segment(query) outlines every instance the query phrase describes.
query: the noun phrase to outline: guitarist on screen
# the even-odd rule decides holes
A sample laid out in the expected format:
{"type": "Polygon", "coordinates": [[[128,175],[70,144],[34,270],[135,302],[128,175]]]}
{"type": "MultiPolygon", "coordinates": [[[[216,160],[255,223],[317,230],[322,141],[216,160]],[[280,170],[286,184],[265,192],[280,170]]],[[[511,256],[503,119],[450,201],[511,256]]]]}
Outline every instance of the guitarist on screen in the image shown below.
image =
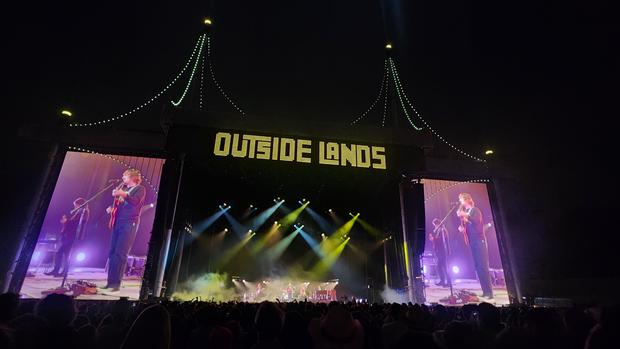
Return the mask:
{"type": "Polygon", "coordinates": [[[139,171],[135,169],[128,169],[123,173],[121,185],[112,191],[112,195],[114,199],[113,205],[105,209],[110,215],[110,220],[109,225],[112,230],[111,242],[110,245],[107,284],[104,288],[116,291],[120,289],[122,278],[125,272],[128,255],[135,239],[140,219],[140,215],[146,194],[146,190],[141,184],[142,179],[139,171]]]}
{"type": "Polygon", "coordinates": [[[460,206],[456,213],[461,222],[458,230],[465,235],[466,241],[470,248],[474,263],[475,268],[483,293],[482,297],[489,299],[493,299],[493,293],[489,267],[488,250],[486,236],[484,231],[482,211],[475,205],[472,196],[467,193],[460,193],[459,198],[460,206]]]}

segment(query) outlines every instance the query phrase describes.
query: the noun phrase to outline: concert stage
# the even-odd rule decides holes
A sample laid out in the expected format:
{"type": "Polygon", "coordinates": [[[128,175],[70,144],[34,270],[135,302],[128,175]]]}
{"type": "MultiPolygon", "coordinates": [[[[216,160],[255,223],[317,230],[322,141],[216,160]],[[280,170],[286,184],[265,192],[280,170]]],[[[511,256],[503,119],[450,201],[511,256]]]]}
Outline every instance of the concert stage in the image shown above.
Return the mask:
{"type": "MultiPolygon", "coordinates": [[[[451,294],[450,292],[450,288],[437,286],[435,284],[436,280],[426,280],[425,294],[427,303],[434,304],[440,304],[448,306],[453,305],[460,305],[470,303],[459,299],[456,304],[450,304],[448,300],[447,300],[451,294]]],[[[453,295],[458,295],[459,290],[474,293],[479,296],[483,294],[479,282],[475,279],[455,279],[453,282],[453,295]]],[[[506,287],[493,287],[494,294],[494,298],[492,299],[478,297],[478,301],[470,302],[472,303],[485,302],[498,305],[504,305],[509,304],[509,296],[506,287]]]]}
{"type": "MultiPolygon", "coordinates": [[[[97,285],[97,294],[82,294],[77,296],[76,299],[83,300],[95,299],[100,300],[114,300],[120,297],[125,297],[135,300],[139,299],[139,294],[142,277],[138,276],[126,276],[123,280],[120,290],[115,292],[100,289],[100,287],[104,287],[106,283],[107,273],[103,268],[75,268],[70,271],[65,284],[69,286],[79,280],[86,281],[97,285]]],[[[41,298],[48,291],[59,287],[62,281],[62,277],[56,277],[45,275],[42,271],[38,270],[29,272],[25,279],[20,293],[22,298],[41,298]]],[[[67,295],[73,295],[73,292],[68,292],[67,295]]]]}
{"type": "Polygon", "coordinates": [[[27,298],[39,298],[47,290],[59,286],[61,280],[38,273],[26,275],[26,270],[34,270],[47,255],[47,271],[51,268],[50,258],[62,248],[63,224],[59,223],[77,197],[89,199],[90,218],[85,225],[85,232],[71,247],[69,284],[80,279],[103,287],[107,276],[104,272],[113,238],[106,209],[111,203],[111,189],[127,168],[136,168],[141,172],[146,193],[135,238],[128,253],[142,258],[141,272],[123,281],[119,292],[100,291],[90,295],[80,295],[78,299],[142,299],[155,296],[183,299],[211,299],[223,301],[300,300],[324,301],[336,298],[381,302],[403,301],[437,303],[451,294],[449,290],[429,283],[437,277],[425,269],[436,271],[439,259],[432,257],[440,238],[449,254],[445,262],[454,281],[455,294],[482,293],[477,274],[483,269],[499,271],[502,284],[493,284],[494,304],[508,304],[512,280],[507,253],[492,182],[488,179],[434,174],[425,169],[425,158],[417,139],[393,138],[394,134],[358,134],[347,140],[346,133],[330,134],[321,131],[271,134],[255,125],[249,132],[216,126],[200,128],[178,124],[167,133],[166,152],[144,156],[120,155],[114,152],[102,153],[79,147],[66,147],[58,155],[44,196],[17,270],[23,271],[23,279],[15,278],[12,289],[27,298]],[[463,223],[457,214],[459,193],[469,193],[480,211],[480,230],[472,242],[459,229],[463,223]],[[291,296],[285,284],[320,283],[339,279],[331,294],[316,286],[308,288],[304,296],[297,285],[291,296]],[[257,291],[257,282],[285,280],[268,295],[257,291]],[[439,219],[446,230],[438,235],[432,224],[439,219]],[[236,274],[255,282],[239,282],[236,274]]]}

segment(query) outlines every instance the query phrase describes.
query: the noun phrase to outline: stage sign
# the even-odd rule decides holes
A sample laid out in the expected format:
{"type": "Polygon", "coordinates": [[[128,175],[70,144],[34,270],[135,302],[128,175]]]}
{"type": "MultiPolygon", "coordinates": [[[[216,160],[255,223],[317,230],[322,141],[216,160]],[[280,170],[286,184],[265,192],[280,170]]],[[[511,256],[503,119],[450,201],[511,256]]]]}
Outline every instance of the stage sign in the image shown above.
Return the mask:
{"type": "Polygon", "coordinates": [[[322,141],[314,142],[308,139],[280,137],[223,132],[218,132],[215,137],[213,152],[214,156],[258,159],[305,163],[316,163],[324,165],[378,169],[379,170],[387,170],[386,148],[382,146],[374,146],[359,144],[342,143],[331,141],[322,141]]]}

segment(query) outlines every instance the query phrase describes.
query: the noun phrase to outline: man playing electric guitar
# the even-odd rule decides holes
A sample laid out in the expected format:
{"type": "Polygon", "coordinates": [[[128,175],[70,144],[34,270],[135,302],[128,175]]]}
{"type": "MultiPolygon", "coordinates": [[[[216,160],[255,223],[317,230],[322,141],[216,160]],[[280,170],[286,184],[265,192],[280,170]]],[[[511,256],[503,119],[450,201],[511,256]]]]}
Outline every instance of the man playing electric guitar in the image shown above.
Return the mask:
{"type": "Polygon", "coordinates": [[[470,194],[466,193],[460,193],[459,198],[460,206],[455,214],[462,220],[458,230],[465,235],[466,243],[470,246],[475,268],[483,293],[482,297],[493,299],[493,294],[491,280],[489,269],[488,251],[486,237],[484,232],[482,211],[479,208],[475,207],[474,202],[470,194]]]}
{"type": "Polygon", "coordinates": [[[122,180],[122,185],[112,191],[114,202],[113,206],[107,208],[107,212],[111,214],[110,225],[112,233],[110,245],[107,284],[104,288],[111,289],[116,292],[120,289],[122,278],[125,272],[128,255],[135,239],[140,220],[140,213],[145,200],[146,192],[145,188],[140,184],[142,180],[140,172],[135,169],[128,169],[123,173],[122,180]]]}

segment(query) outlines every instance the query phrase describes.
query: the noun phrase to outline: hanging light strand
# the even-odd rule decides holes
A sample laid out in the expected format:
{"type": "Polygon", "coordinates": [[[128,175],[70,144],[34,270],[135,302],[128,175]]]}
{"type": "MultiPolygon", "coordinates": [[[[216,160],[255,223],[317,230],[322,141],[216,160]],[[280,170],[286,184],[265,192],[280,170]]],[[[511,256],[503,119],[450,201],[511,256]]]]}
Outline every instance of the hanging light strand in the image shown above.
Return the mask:
{"type": "Polygon", "coordinates": [[[244,118],[245,112],[235,103],[232,100],[226,93],[217,80],[215,76],[211,55],[211,42],[210,37],[207,36],[207,57],[210,74],[214,83],[220,92],[223,96],[237,111],[241,113],[244,118]]]}
{"type": "Polygon", "coordinates": [[[462,184],[471,183],[487,183],[491,182],[487,179],[476,179],[472,180],[464,181],[454,183],[447,186],[437,191],[425,198],[425,202],[426,202],[432,199],[439,194],[455,187],[462,184]]]}
{"type": "Polygon", "coordinates": [[[204,34],[198,39],[188,60],[185,65],[182,69],[170,83],[161,90],[161,91],[145,102],[129,111],[110,118],[99,121],[90,122],[86,123],[70,123],[68,127],[78,127],[97,126],[105,124],[122,119],[136,112],[150,104],[159,98],[165,92],[176,83],[178,79],[182,76],[189,66],[193,60],[195,54],[199,47],[204,34]]]}
{"type": "MultiPolygon", "coordinates": [[[[71,150],[83,152],[88,153],[109,159],[123,166],[127,169],[133,168],[132,167],[132,166],[121,160],[113,156],[106,154],[99,153],[91,150],[78,147],[69,146],[68,149],[71,150]]],[[[147,177],[143,176],[142,178],[149,186],[153,191],[156,196],[158,193],[158,188],[154,186],[150,180],[147,177]]]]}
{"type": "Polygon", "coordinates": [[[412,127],[416,130],[422,130],[422,128],[417,126],[412,120],[407,110],[407,108],[403,100],[402,93],[399,86],[397,78],[397,74],[395,71],[395,67],[391,58],[389,58],[390,62],[391,69],[396,91],[402,108],[407,119],[412,127]]]}
{"type": "MultiPolygon", "coordinates": [[[[380,89],[379,93],[376,98],[367,110],[351,123],[351,125],[355,124],[365,117],[375,106],[383,94],[384,86],[387,85],[386,80],[389,79],[388,76],[388,63],[387,58],[384,63],[384,73],[381,82],[380,89]]],[[[387,95],[387,87],[386,89],[386,97],[387,95]]]]}
{"type": "Polygon", "coordinates": [[[394,61],[390,57],[390,63],[392,67],[394,74],[394,78],[399,90],[402,91],[404,99],[416,115],[430,131],[444,143],[455,151],[464,156],[477,161],[481,162],[486,163],[487,161],[478,157],[471,155],[450,143],[443,137],[433,128],[430,125],[421,115],[413,105],[413,104],[409,99],[404,91],[396,66],[394,61]]]}
{"type": "Polygon", "coordinates": [[[388,95],[387,91],[389,88],[389,78],[387,79],[388,87],[386,87],[386,92],[384,95],[384,104],[382,120],[382,127],[386,126],[385,125],[386,116],[387,110],[387,105],[388,95]]]}
{"type": "Polygon", "coordinates": [[[204,76],[204,65],[206,54],[201,56],[201,66],[200,85],[199,108],[201,111],[203,108],[203,96],[204,76]]]}
{"type": "Polygon", "coordinates": [[[179,106],[182,102],[186,95],[192,83],[193,79],[194,76],[199,63],[201,60],[201,55],[204,45],[205,37],[204,33],[201,39],[199,50],[194,64],[187,84],[180,98],[177,102],[171,101],[171,103],[175,106],[179,106]]]}

